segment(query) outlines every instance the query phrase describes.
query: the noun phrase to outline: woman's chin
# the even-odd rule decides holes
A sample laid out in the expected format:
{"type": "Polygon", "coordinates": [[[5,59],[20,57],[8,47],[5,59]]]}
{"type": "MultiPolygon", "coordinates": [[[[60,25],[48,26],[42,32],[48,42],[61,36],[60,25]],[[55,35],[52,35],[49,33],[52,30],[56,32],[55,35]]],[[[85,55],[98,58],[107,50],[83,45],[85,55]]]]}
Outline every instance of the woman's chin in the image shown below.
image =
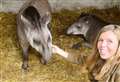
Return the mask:
{"type": "Polygon", "coordinates": [[[109,59],[109,57],[103,54],[99,56],[101,57],[101,58],[105,60],[109,59]]]}

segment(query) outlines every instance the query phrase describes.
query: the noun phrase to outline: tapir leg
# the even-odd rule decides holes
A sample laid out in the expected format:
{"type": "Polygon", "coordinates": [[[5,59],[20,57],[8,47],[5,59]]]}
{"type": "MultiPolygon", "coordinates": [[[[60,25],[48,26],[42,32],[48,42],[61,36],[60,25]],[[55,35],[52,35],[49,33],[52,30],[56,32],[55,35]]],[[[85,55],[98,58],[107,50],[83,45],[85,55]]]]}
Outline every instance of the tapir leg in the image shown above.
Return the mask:
{"type": "Polygon", "coordinates": [[[28,46],[24,46],[22,47],[23,55],[23,61],[22,68],[26,70],[28,66],[28,54],[29,56],[28,51],[29,46],[27,45],[28,46]]]}
{"type": "Polygon", "coordinates": [[[22,67],[23,69],[27,69],[28,65],[28,52],[29,44],[25,35],[23,31],[23,29],[20,29],[22,28],[18,25],[17,31],[20,45],[22,49],[23,57],[23,62],[22,67]]]}
{"type": "Polygon", "coordinates": [[[81,47],[92,48],[92,45],[89,43],[85,42],[83,43],[79,42],[75,44],[71,47],[75,49],[79,49],[81,47]]]}

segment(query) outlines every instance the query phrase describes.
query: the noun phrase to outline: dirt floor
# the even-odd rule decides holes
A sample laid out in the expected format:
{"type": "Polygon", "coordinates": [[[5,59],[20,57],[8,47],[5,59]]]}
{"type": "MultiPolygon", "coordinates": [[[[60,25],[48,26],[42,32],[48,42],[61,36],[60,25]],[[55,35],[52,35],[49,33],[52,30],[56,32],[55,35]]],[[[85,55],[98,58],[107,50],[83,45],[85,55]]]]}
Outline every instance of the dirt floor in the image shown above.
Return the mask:
{"type": "MultiPolygon", "coordinates": [[[[29,60],[29,70],[26,72],[21,69],[22,61],[22,52],[17,39],[16,26],[16,14],[10,13],[5,13],[1,12],[0,15],[0,82],[89,82],[87,70],[83,69],[81,69],[81,65],[75,64],[71,62],[68,61],[57,54],[54,54],[50,61],[47,65],[43,65],[40,63],[38,55],[40,55],[34,49],[30,48],[30,50],[29,55],[30,53],[29,60]]],[[[53,44],[55,44],[61,48],[67,51],[69,51],[76,54],[75,55],[75,56],[82,55],[89,55],[91,51],[92,50],[81,46],[79,49],[75,49],[71,48],[73,44],[80,42],[82,43],[84,41],[78,36],[67,36],[66,33],[67,28],[76,20],[82,12],[91,13],[95,14],[105,21],[111,21],[116,22],[118,23],[120,19],[120,10],[116,8],[105,9],[103,10],[98,10],[94,8],[82,8],[84,9],[73,11],[63,10],[63,11],[56,13],[52,13],[53,18],[51,24],[51,30],[53,38],[53,44]]]]}

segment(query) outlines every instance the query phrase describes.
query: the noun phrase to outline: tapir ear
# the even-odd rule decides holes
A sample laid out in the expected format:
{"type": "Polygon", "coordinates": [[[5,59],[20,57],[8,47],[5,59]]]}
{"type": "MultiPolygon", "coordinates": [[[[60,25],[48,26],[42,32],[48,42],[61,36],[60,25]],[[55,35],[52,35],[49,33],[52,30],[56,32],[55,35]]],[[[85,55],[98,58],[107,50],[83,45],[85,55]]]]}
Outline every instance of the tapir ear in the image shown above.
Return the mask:
{"type": "Polygon", "coordinates": [[[50,13],[47,12],[42,18],[41,21],[42,23],[47,24],[50,22],[51,18],[50,13]]]}
{"type": "Polygon", "coordinates": [[[89,16],[89,14],[87,13],[82,12],[80,16],[80,17],[89,16]]]}

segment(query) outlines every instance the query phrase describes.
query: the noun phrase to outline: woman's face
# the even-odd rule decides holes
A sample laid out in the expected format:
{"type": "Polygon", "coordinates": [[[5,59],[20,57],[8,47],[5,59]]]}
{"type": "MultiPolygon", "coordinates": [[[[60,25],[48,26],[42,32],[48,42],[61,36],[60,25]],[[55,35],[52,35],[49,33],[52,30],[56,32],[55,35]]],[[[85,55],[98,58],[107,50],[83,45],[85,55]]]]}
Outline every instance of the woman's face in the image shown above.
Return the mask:
{"type": "Polygon", "coordinates": [[[111,31],[105,31],[107,32],[103,32],[100,36],[98,40],[97,47],[98,50],[101,58],[106,60],[110,58],[115,54],[118,47],[118,40],[116,35],[111,31]]]}

